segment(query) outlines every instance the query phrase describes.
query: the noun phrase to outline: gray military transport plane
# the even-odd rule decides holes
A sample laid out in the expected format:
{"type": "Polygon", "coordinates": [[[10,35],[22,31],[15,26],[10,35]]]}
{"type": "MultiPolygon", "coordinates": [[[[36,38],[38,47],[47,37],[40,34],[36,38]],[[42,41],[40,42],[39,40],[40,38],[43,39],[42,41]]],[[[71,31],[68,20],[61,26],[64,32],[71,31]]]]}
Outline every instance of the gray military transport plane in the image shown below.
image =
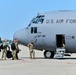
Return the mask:
{"type": "Polygon", "coordinates": [[[57,48],[62,48],[63,44],[65,44],[65,53],[76,53],[76,11],[62,10],[58,11],[43,13],[38,13],[38,15],[33,18],[27,27],[23,29],[18,31],[14,34],[14,38],[18,38],[19,42],[22,44],[27,46],[28,43],[32,41],[34,42],[34,48],[43,51],[41,50],[45,50],[44,53],[44,57],[47,58],[53,58],[57,48]]]}

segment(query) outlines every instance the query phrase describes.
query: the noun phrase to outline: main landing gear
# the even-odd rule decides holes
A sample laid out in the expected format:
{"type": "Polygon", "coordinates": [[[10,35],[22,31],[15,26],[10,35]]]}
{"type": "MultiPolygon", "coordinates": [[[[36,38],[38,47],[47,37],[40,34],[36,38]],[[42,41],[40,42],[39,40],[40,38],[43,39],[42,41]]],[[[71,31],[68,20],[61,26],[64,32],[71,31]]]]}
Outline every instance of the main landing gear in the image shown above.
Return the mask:
{"type": "Polygon", "coordinates": [[[54,52],[50,51],[47,51],[47,49],[44,53],[44,57],[47,58],[53,58],[54,56],[54,52]]]}

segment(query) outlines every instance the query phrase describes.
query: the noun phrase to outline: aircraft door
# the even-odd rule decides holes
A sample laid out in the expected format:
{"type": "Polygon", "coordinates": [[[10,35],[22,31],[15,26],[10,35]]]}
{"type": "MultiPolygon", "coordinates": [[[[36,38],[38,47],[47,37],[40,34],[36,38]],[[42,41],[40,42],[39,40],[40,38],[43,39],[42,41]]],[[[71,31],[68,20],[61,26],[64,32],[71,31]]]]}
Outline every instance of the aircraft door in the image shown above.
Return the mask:
{"type": "Polygon", "coordinates": [[[56,47],[58,48],[62,48],[64,43],[65,46],[65,35],[63,34],[57,34],[56,37],[56,47]]]}
{"type": "Polygon", "coordinates": [[[35,46],[36,46],[41,49],[44,45],[45,47],[45,42],[44,37],[40,36],[38,36],[34,38],[35,46]]]}

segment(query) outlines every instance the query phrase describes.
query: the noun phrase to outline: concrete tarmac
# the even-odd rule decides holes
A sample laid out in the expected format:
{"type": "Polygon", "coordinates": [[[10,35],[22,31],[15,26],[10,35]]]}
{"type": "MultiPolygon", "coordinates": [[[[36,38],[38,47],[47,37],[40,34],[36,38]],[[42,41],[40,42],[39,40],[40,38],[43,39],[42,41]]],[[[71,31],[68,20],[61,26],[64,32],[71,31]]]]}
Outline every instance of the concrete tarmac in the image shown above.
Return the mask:
{"type": "Polygon", "coordinates": [[[67,56],[62,59],[45,59],[43,55],[43,51],[39,51],[35,50],[36,58],[37,59],[30,59],[29,55],[29,51],[28,48],[27,48],[24,46],[21,45],[19,46],[21,50],[19,54],[19,60],[13,60],[9,59],[5,60],[0,60],[0,75],[76,75],[76,54],[72,54],[72,56],[67,56]]]}

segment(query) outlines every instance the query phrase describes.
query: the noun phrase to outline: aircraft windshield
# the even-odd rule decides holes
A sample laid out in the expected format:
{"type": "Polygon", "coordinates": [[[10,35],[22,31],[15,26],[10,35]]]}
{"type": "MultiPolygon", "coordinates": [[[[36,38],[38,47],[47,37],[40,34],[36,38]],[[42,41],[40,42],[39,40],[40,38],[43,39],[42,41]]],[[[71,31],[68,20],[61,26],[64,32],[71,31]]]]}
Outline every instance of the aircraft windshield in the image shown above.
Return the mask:
{"type": "Polygon", "coordinates": [[[31,23],[38,24],[42,24],[44,20],[44,15],[40,15],[34,18],[33,19],[31,22],[31,23]]]}
{"type": "Polygon", "coordinates": [[[30,27],[32,23],[35,24],[42,24],[44,21],[44,17],[46,16],[42,15],[38,15],[37,17],[33,18],[29,25],[28,24],[27,30],[29,26],[30,27]]]}

